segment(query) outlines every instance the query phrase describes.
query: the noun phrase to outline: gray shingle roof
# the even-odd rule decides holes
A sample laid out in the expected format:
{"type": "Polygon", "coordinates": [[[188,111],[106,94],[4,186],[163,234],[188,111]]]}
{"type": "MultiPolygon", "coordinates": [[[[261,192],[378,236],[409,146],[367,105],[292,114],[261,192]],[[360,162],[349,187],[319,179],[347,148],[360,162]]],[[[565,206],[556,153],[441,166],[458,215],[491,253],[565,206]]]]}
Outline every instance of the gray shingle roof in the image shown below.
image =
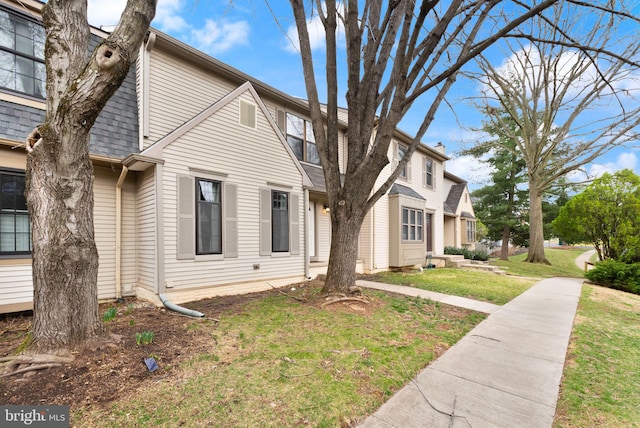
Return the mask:
{"type": "Polygon", "coordinates": [[[450,214],[455,214],[457,210],[460,201],[463,193],[467,183],[460,183],[452,186],[450,190],[446,200],[444,204],[444,212],[450,214]]]}
{"type": "Polygon", "coordinates": [[[305,163],[301,163],[302,168],[304,169],[313,184],[313,190],[322,192],[326,192],[326,184],[324,176],[322,167],[305,163]]]}
{"type": "Polygon", "coordinates": [[[421,200],[426,200],[424,197],[411,188],[400,184],[394,183],[389,191],[389,195],[402,195],[412,197],[421,200]]]}
{"type": "MultiPolygon", "coordinates": [[[[91,131],[90,153],[121,159],[132,153],[138,153],[138,117],[135,78],[135,67],[132,66],[122,85],[109,101],[98,117],[91,131]]],[[[24,141],[29,133],[38,125],[44,122],[45,112],[40,109],[0,100],[0,138],[17,141],[24,141]]],[[[96,45],[100,39],[93,35],[92,48],[96,45]]]]}

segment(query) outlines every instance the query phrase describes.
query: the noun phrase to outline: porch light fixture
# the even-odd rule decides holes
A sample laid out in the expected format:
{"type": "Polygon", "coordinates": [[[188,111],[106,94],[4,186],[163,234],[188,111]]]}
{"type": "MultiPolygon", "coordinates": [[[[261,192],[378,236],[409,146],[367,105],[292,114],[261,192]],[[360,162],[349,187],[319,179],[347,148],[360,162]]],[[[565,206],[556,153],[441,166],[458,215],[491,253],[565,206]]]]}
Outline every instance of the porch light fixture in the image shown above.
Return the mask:
{"type": "Polygon", "coordinates": [[[328,203],[324,203],[323,208],[323,212],[326,213],[330,211],[330,207],[329,207],[328,203]]]}

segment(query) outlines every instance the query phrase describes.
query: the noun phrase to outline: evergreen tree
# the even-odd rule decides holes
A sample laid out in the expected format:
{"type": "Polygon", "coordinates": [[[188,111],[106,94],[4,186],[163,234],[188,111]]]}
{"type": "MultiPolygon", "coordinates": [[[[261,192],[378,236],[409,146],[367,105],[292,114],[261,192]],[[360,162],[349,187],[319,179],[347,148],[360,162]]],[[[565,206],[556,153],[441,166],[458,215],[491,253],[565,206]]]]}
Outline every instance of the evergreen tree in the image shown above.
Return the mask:
{"type": "MultiPolygon", "coordinates": [[[[462,151],[462,155],[469,155],[481,159],[492,167],[491,184],[476,190],[472,193],[476,214],[488,228],[488,237],[494,241],[502,240],[502,244],[500,256],[501,260],[508,260],[509,242],[523,243],[515,234],[526,228],[524,223],[526,208],[526,191],[517,187],[526,181],[524,174],[524,163],[516,154],[516,142],[498,127],[488,123],[483,126],[482,130],[495,138],[478,144],[472,148],[462,151]]],[[[518,132],[516,123],[505,113],[504,120],[511,122],[513,132],[518,132]]]]}

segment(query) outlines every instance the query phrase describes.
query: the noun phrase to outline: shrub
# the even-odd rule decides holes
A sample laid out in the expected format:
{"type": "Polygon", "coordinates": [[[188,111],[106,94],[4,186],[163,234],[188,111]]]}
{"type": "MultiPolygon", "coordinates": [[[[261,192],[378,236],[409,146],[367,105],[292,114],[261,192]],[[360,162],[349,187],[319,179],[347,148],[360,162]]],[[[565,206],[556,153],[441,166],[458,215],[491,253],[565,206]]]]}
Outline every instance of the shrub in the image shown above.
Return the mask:
{"type": "Polygon", "coordinates": [[[488,252],[484,251],[478,251],[478,250],[473,252],[473,260],[476,260],[485,261],[489,260],[489,256],[488,252]]]}
{"type": "Polygon", "coordinates": [[[489,254],[485,251],[473,251],[466,248],[460,248],[448,246],[444,248],[444,255],[463,255],[465,259],[485,261],[489,260],[489,254]]]}
{"type": "Polygon", "coordinates": [[[628,264],[619,261],[611,260],[606,260],[597,263],[593,269],[585,273],[585,277],[596,284],[611,288],[636,294],[640,294],[640,263],[628,264]]]}
{"type": "Polygon", "coordinates": [[[463,255],[466,259],[471,259],[473,255],[471,250],[469,250],[465,248],[460,248],[448,246],[444,248],[444,254],[449,255],[463,255]]]}

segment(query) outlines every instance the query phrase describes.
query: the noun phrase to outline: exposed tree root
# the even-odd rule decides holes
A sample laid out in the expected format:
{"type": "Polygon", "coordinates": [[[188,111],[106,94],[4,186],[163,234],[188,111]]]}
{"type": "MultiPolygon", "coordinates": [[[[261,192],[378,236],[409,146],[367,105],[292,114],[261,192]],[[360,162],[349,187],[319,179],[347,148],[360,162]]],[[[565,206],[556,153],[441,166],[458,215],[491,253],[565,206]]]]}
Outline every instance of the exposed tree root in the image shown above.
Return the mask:
{"type": "Polygon", "coordinates": [[[31,355],[27,354],[13,356],[0,357],[0,367],[4,366],[6,370],[4,374],[0,374],[0,378],[29,372],[39,370],[60,366],[64,363],[68,363],[74,360],[72,356],[63,356],[47,354],[35,354],[31,355]]]}
{"type": "Polygon", "coordinates": [[[325,302],[320,305],[321,307],[325,307],[332,304],[342,302],[355,302],[367,304],[371,303],[367,300],[363,298],[357,297],[328,297],[329,300],[325,302]]]}
{"type": "Polygon", "coordinates": [[[345,353],[350,354],[348,353],[367,354],[368,352],[369,351],[365,348],[361,349],[351,350],[328,350],[327,352],[338,354],[342,354],[345,353]]]}
{"type": "Polygon", "coordinates": [[[14,370],[0,375],[0,378],[8,377],[11,376],[25,373],[33,371],[46,369],[48,368],[57,367],[63,365],[60,363],[46,363],[48,364],[33,365],[26,367],[14,370]]]}

